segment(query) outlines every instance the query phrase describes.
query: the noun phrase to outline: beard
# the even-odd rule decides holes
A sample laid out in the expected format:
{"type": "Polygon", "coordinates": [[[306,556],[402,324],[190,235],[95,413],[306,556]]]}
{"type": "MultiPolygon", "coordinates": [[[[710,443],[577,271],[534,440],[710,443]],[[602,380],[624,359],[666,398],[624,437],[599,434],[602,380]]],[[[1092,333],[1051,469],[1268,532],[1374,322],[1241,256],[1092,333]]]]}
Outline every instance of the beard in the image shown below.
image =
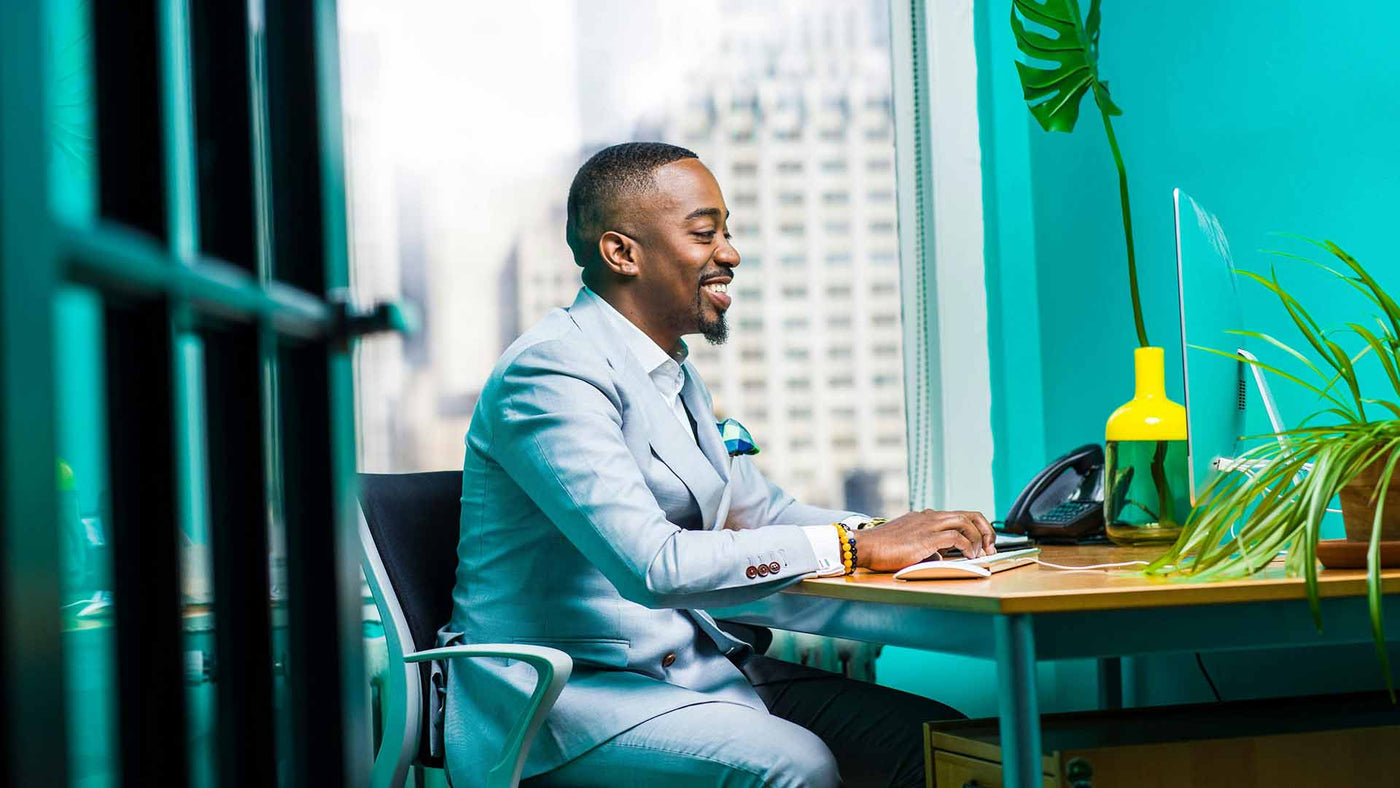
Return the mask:
{"type": "Polygon", "coordinates": [[[713,345],[721,345],[727,340],[728,330],[725,312],[719,312],[717,318],[711,319],[706,316],[705,308],[706,298],[702,288],[697,288],[696,297],[694,304],[694,313],[696,326],[706,341],[713,345]]]}

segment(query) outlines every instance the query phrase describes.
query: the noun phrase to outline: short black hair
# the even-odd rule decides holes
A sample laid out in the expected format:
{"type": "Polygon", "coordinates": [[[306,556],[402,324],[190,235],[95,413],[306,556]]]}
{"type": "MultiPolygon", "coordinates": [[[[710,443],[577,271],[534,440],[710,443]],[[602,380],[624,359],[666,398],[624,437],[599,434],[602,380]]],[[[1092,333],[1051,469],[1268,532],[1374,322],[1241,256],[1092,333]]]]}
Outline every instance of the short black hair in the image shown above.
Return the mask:
{"type": "Polygon", "coordinates": [[[592,156],[580,167],[571,184],[567,202],[566,239],[577,265],[583,266],[598,258],[598,241],[611,227],[612,213],[620,198],[647,191],[654,186],[653,172],[662,166],[685,159],[698,159],[697,154],[685,148],[660,142],[628,142],[607,147],[592,156]]]}

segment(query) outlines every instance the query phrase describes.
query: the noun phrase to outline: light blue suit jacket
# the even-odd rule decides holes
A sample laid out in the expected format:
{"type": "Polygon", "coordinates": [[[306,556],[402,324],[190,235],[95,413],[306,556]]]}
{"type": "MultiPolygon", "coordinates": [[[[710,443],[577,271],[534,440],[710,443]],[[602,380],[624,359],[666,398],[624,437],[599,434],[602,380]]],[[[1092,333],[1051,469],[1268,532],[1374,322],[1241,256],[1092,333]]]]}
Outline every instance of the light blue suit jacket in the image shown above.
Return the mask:
{"type": "MultiPolygon", "coordinates": [[[[764,478],[748,456],[729,457],[714,422],[711,396],[688,361],[682,399],[698,423],[699,442],[679,423],[641,366],[614,331],[595,296],[584,290],[568,310],[557,309],[506,349],[483,390],[466,437],[460,542],[452,618],[438,642],[511,642],[549,645],[571,654],[576,669],[532,747],[523,775],[546,772],[628,728],[668,711],[703,702],[730,702],[765,708],[734,662],[749,646],[725,634],[702,609],[740,604],[772,593],[817,569],[816,555],[799,525],[830,523],[851,513],[802,505],[764,478]]],[[[514,660],[456,660],[448,667],[445,737],[448,768],[456,786],[474,785],[500,752],[505,734],[533,687],[533,669],[514,660]]]]}

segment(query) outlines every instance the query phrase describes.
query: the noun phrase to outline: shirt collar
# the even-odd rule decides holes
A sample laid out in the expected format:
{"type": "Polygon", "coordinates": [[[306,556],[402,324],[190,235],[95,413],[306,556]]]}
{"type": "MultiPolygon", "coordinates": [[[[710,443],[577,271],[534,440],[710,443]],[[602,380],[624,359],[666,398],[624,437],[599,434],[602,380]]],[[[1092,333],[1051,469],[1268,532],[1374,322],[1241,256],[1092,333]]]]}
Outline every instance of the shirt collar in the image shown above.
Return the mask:
{"type": "Polygon", "coordinates": [[[625,345],[649,375],[669,361],[673,362],[678,366],[682,365],[688,357],[688,348],[683,340],[680,341],[680,351],[674,355],[669,354],[639,328],[604,299],[585,285],[582,290],[594,300],[618,329],[625,345]]]}

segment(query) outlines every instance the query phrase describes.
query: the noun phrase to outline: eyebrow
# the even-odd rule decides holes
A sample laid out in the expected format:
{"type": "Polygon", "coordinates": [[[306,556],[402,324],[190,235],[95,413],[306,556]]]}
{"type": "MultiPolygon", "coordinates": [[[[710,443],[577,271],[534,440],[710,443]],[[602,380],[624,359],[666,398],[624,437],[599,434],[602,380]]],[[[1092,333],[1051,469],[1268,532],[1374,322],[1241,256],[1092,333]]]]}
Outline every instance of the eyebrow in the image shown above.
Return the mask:
{"type": "MultiPolygon", "coordinates": [[[[685,217],[685,221],[703,217],[708,217],[718,220],[721,212],[718,208],[710,207],[705,208],[700,208],[693,211],[685,217]]],[[[724,212],[724,218],[726,222],[729,217],[729,211],[724,212]]]]}

